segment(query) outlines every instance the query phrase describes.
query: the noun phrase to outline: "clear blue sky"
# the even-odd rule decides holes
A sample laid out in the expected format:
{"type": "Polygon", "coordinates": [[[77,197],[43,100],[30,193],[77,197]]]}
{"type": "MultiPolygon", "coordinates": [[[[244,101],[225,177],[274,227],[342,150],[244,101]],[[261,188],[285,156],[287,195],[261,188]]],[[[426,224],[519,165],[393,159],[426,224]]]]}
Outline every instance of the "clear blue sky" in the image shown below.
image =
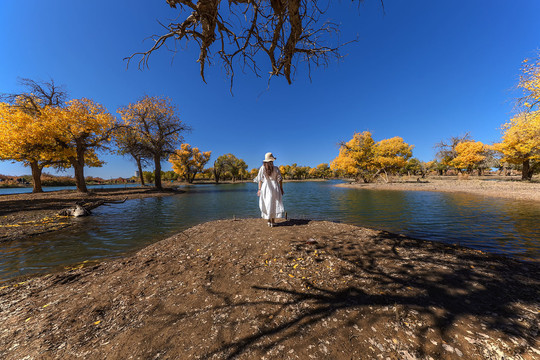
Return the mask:
{"type": "MultiPolygon", "coordinates": [[[[386,14],[383,14],[379,0],[367,0],[360,6],[349,1],[333,1],[328,17],[342,24],[342,41],[358,37],[359,41],[343,49],[344,60],[313,71],[310,81],[304,68],[299,69],[294,84],[288,85],[284,78],[274,78],[267,89],[267,79],[237,72],[233,97],[229,91],[229,83],[219,63],[208,69],[205,84],[200,80],[195,43],[177,54],[172,62],[171,52],[160,51],[150,58],[150,68],[139,72],[135,63],[127,69],[123,58],[152,45],[147,36],[163,32],[157,20],[166,23],[177,16],[178,10],[171,9],[164,0],[25,1],[5,0],[0,3],[0,92],[19,92],[18,77],[46,80],[50,78],[66,86],[72,98],[88,97],[103,104],[112,112],[146,94],[169,96],[178,106],[181,118],[193,127],[193,132],[184,136],[187,142],[205,151],[212,150],[212,160],[225,153],[232,153],[246,161],[250,169],[260,165],[265,152],[270,151],[277,155],[277,165],[294,163],[311,166],[330,161],[338,154],[338,142],[350,139],[355,131],[371,130],[375,141],[399,135],[415,147],[413,155],[426,162],[434,158],[434,144],[443,139],[469,132],[475,140],[491,144],[500,138],[500,126],[511,117],[522,59],[533,56],[540,45],[540,0],[439,0],[384,0],[386,14]]],[[[129,159],[108,155],[103,168],[86,168],[86,175],[108,178],[134,175],[135,166],[129,159]]],[[[0,174],[18,175],[31,173],[29,169],[9,162],[0,162],[0,174]]],[[[171,168],[165,161],[164,171],[171,168]]],[[[261,65],[267,72],[267,62],[261,65]]]]}

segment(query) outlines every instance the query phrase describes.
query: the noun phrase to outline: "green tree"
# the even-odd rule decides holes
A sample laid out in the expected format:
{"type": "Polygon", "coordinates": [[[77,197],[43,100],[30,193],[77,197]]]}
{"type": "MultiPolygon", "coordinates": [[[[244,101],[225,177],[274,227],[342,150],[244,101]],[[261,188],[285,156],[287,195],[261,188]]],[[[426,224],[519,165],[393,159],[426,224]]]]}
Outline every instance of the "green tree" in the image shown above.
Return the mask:
{"type": "Polygon", "coordinates": [[[407,163],[402,169],[403,172],[408,174],[410,176],[411,174],[416,176],[416,175],[420,174],[423,178],[425,177],[426,169],[426,164],[420,160],[416,158],[412,158],[407,161],[407,163]]]}
{"type": "Polygon", "coordinates": [[[217,185],[222,178],[222,174],[227,171],[227,156],[225,155],[221,155],[214,161],[214,165],[212,169],[214,180],[217,185]]]}
{"type": "Polygon", "coordinates": [[[232,154],[229,153],[219,156],[214,163],[213,171],[215,182],[218,183],[222,179],[224,175],[229,175],[233,182],[243,177],[247,176],[247,169],[248,167],[244,160],[238,158],[232,154]]]}
{"type": "Polygon", "coordinates": [[[227,166],[227,170],[230,174],[233,182],[241,178],[242,175],[246,172],[248,167],[244,160],[235,157],[234,155],[230,154],[226,154],[227,159],[226,162],[227,166]]]}

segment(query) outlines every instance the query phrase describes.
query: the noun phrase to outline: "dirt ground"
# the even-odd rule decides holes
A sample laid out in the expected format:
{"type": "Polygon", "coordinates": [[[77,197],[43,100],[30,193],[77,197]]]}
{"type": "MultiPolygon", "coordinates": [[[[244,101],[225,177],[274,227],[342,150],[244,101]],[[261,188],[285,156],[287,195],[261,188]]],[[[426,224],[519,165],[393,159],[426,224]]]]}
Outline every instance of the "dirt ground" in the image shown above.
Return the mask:
{"type": "Polygon", "coordinates": [[[260,219],[224,220],[201,224],[148,247],[129,257],[91,265],[76,266],[70,270],[0,287],[0,359],[397,359],[540,359],[539,327],[540,321],[540,263],[528,263],[434,242],[420,241],[384,232],[337,223],[302,220],[283,221],[271,229],[260,219]]]}
{"type": "Polygon", "coordinates": [[[379,190],[397,190],[420,191],[457,192],[464,192],[471,193],[482,196],[504,198],[518,200],[525,200],[540,201],[540,182],[505,181],[492,178],[472,178],[465,180],[458,180],[457,177],[449,178],[434,178],[430,177],[425,179],[414,179],[407,181],[403,180],[394,182],[384,183],[353,183],[336,185],[340,187],[361,188],[379,190]]]}
{"type": "Polygon", "coordinates": [[[0,195],[0,242],[22,239],[27,236],[61,229],[72,224],[69,218],[57,215],[60,210],[74,206],[76,202],[115,201],[126,199],[172,195],[180,192],[169,189],[159,192],[150,188],[120,188],[118,189],[95,189],[86,194],[70,190],[36,193],[0,195]]]}

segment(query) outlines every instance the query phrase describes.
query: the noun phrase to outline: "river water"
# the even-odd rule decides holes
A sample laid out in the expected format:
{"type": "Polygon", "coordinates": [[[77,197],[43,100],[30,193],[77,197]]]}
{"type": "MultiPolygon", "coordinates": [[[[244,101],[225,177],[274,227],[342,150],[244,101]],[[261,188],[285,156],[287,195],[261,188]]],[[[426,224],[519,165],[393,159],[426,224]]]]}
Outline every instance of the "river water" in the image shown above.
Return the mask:
{"type": "MultiPolygon", "coordinates": [[[[463,193],[450,193],[354,189],[335,187],[336,181],[321,182],[294,182],[285,184],[284,204],[289,217],[336,221],[385,230],[422,239],[458,244],[490,252],[536,261],[540,261],[540,206],[538,202],[517,201],[484,197],[463,193]]],[[[148,245],[201,222],[218,219],[259,217],[255,183],[234,184],[185,186],[186,193],[165,197],[129,200],[124,203],[99,207],[93,211],[94,216],[74,219],[77,225],[57,232],[43,234],[19,241],[0,244],[0,282],[21,275],[49,272],[67,265],[85,261],[117,257],[148,245]]]]}
{"type": "MultiPolygon", "coordinates": [[[[0,195],[10,194],[14,194],[31,193],[33,189],[32,187],[16,187],[12,188],[0,188],[0,195]]],[[[87,185],[87,189],[111,189],[118,188],[139,187],[141,184],[113,184],[111,185],[87,185]]],[[[76,186],[44,186],[43,189],[44,192],[48,192],[62,190],[76,190],[76,186]]]]}

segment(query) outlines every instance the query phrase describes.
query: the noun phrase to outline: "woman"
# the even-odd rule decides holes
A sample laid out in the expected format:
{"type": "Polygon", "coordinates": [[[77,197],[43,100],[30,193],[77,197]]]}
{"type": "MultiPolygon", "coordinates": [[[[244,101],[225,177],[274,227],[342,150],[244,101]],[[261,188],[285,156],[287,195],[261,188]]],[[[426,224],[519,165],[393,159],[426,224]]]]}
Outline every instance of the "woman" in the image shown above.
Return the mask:
{"type": "Polygon", "coordinates": [[[275,218],[282,218],[284,213],[284,209],[282,201],[283,190],[282,177],[278,168],[273,165],[273,161],[277,159],[270,152],[265,154],[265,158],[257,176],[254,180],[258,185],[259,206],[261,211],[262,218],[267,219],[269,228],[275,226],[275,218]]]}

